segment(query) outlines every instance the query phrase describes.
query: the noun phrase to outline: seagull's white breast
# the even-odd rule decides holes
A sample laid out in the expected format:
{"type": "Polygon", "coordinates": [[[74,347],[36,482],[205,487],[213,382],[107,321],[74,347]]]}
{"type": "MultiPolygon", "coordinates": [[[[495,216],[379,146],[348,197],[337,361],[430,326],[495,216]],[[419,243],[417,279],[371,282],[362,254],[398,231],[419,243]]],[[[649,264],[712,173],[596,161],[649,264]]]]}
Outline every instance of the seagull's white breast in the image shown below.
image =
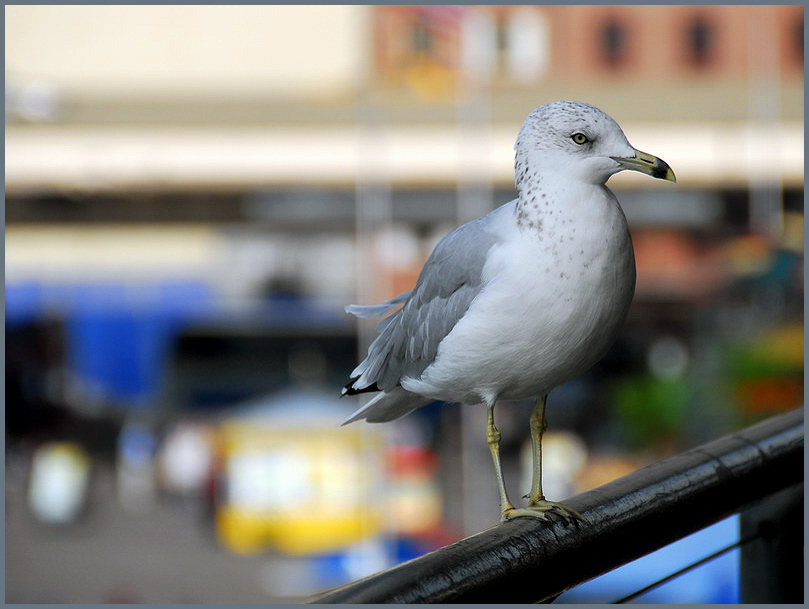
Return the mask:
{"type": "Polygon", "coordinates": [[[491,250],[484,269],[485,286],[464,316],[440,344],[436,360],[423,373],[420,379],[402,379],[404,389],[432,398],[471,403],[495,399],[520,399],[544,394],[556,386],[582,374],[605,354],[624,320],[634,292],[635,270],[633,249],[625,217],[613,194],[604,186],[582,184],[535,202],[520,201],[522,213],[505,214],[497,229],[505,239],[491,250]]]}

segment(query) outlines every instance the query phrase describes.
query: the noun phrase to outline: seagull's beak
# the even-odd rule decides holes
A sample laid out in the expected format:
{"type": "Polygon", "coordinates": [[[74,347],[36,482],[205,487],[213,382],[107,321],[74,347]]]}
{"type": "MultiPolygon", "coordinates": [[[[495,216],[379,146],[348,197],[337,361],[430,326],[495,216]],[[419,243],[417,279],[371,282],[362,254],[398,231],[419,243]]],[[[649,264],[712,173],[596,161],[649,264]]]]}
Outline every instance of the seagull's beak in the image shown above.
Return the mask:
{"type": "Polygon", "coordinates": [[[624,169],[637,171],[653,177],[673,182],[676,182],[675,174],[666,162],[659,158],[636,149],[633,157],[610,157],[615,161],[624,169]]]}

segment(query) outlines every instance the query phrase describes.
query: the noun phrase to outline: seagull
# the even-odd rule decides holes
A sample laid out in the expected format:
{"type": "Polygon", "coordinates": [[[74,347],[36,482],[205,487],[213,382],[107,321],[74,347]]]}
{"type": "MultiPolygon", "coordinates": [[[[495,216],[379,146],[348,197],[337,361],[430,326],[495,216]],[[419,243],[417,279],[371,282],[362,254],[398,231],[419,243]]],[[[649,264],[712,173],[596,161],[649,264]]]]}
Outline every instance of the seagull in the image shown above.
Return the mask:
{"type": "Polygon", "coordinates": [[[577,101],[556,101],[535,108],[524,121],[515,143],[515,183],[518,197],[484,216],[456,228],[439,241],[423,267],[414,288],[380,304],[368,306],[348,305],[345,311],[360,318],[384,316],[365,358],[353,371],[341,395],[378,392],[342,424],[364,419],[371,423],[392,421],[436,400],[470,405],[484,404],[488,410],[486,434],[499,491],[501,521],[523,516],[548,517],[552,512],[566,521],[587,520],[566,505],[545,499],[542,489],[542,436],[546,428],[545,405],[550,390],[584,373],[607,352],[625,319],[634,293],[636,276],[633,246],[625,215],[614,193],[605,185],[609,177],[622,170],[632,170],[675,183],[676,177],[666,162],[631,146],[618,122],[594,106],[577,101]],[[537,399],[529,420],[533,451],[533,477],[526,508],[515,508],[506,493],[499,452],[501,436],[493,416],[497,400],[537,399]]]}

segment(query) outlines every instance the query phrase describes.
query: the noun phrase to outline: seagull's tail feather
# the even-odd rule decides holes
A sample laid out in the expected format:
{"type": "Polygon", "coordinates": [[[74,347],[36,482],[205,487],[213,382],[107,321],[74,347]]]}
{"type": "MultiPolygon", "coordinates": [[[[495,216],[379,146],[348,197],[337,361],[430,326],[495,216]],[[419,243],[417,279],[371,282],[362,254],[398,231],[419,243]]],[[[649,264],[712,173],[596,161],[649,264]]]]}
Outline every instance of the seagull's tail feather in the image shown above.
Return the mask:
{"type": "Polygon", "coordinates": [[[345,425],[361,419],[364,419],[370,423],[388,422],[403,417],[418,408],[435,401],[429,398],[425,398],[409,392],[398,386],[391,390],[380,393],[346,419],[341,425],[345,425]]]}
{"type": "Polygon", "coordinates": [[[406,291],[388,300],[376,305],[360,305],[352,304],[345,307],[345,312],[353,315],[359,318],[376,317],[381,316],[396,308],[401,304],[405,302],[410,295],[410,291],[406,291]]]}

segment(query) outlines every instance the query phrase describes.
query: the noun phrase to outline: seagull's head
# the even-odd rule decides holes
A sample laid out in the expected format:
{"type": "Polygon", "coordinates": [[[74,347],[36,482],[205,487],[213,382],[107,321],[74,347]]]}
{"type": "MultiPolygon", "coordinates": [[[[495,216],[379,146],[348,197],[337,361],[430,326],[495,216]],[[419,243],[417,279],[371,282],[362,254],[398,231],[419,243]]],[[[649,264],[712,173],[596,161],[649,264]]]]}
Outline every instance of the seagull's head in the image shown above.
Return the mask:
{"type": "Polygon", "coordinates": [[[584,182],[602,184],[612,175],[625,169],[638,171],[653,177],[676,182],[675,175],[666,162],[631,146],[621,128],[614,119],[594,106],[585,103],[572,101],[558,101],[540,106],[530,113],[521,129],[515,145],[516,155],[517,181],[524,179],[521,173],[535,171],[545,174],[561,175],[584,182]]]}

